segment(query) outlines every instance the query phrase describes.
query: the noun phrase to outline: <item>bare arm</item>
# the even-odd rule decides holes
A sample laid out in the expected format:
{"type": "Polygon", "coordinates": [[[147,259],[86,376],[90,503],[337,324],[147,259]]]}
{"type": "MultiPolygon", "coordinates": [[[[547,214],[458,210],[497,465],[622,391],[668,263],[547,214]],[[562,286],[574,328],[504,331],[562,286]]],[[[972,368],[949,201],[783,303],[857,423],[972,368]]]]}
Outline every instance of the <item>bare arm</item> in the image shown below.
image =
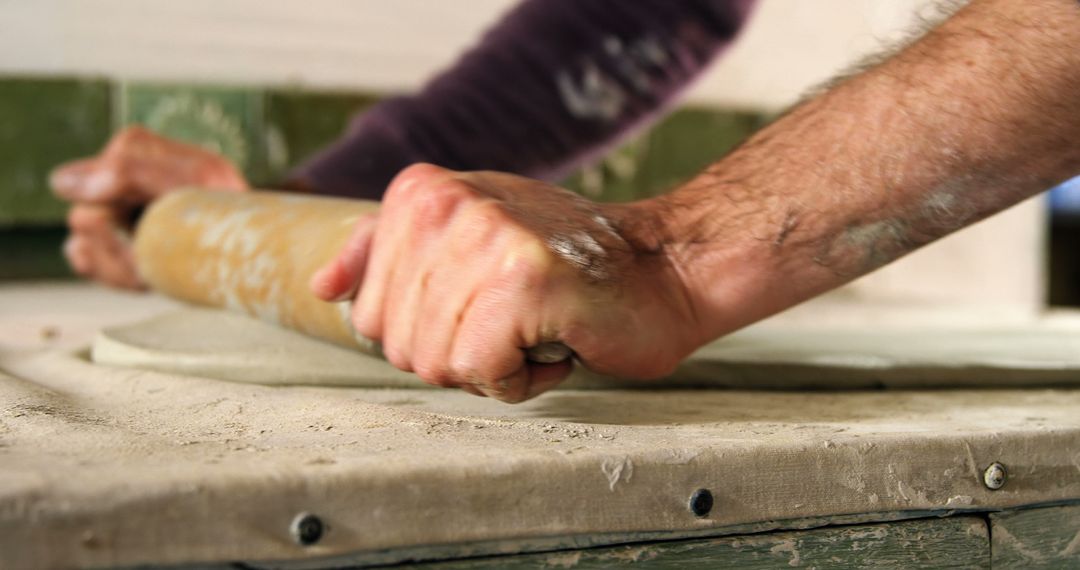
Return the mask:
{"type": "Polygon", "coordinates": [[[382,340],[389,360],[429,381],[518,402],[551,387],[569,372],[569,366],[526,363],[521,348],[556,339],[569,345],[585,365],[596,371],[630,377],[660,377],[701,344],[858,277],[919,247],[1054,185],[1080,171],[1080,4],[1075,0],[976,0],[942,26],[891,59],[796,108],[675,192],[659,198],[627,205],[596,204],[535,181],[497,172],[460,173],[429,166],[408,169],[390,186],[380,219],[361,222],[352,245],[313,279],[315,292],[327,299],[359,289],[352,319],[359,332],[382,340]]]}
{"type": "Polygon", "coordinates": [[[664,248],[681,269],[709,338],[724,333],[856,278],[945,235],[1010,206],[1080,172],[1080,3],[1075,0],[977,0],[936,30],[891,59],[793,110],[677,191],[643,207],[661,214],[664,248]],[[748,300],[743,288],[756,292],[748,300]]]}

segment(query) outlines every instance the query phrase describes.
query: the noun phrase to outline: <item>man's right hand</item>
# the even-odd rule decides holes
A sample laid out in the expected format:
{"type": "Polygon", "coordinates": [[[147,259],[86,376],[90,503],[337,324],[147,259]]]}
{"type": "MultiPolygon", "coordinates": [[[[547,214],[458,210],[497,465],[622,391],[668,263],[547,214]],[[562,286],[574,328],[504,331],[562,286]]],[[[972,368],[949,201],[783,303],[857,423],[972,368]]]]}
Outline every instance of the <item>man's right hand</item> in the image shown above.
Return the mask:
{"type": "Polygon", "coordinates": [[[130,245],[130,233],[135,217],[141,208],[165,193],[182,187],[195,186],[226,191],[243,191],[249,188],[243,176],[226,158],[199,147],[167,139],[141,127],[127,127],[114,136],[99,155],[65,164],[53,171],[50,181],[56,195],[72,204],[68,214],[69,236],[64,246],[64,254],[72,268],[79,274],[115,287],[142,289],[144,285],[138,275],[130,245]]]}

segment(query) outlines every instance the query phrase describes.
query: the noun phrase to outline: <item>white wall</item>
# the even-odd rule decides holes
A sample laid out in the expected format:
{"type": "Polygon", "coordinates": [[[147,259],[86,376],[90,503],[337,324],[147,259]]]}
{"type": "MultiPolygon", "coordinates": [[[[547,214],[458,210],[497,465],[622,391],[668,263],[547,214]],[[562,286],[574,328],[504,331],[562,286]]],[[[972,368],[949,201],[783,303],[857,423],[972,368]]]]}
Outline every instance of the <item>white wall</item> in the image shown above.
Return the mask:
{"type": "Polygon", "coordinates": [[[921,28],[922,17],[936,14],[939,3],[934,0],[759,0],[759,5],[738,42],[701,81],[690,95],[693,101],[739,107],[779,109],[790,105],[808,89],[821,83],[863,56],[875,53],[905,37],[908,30],[921,28]]]}
{"type": "MultiPolygon", "coordinates": [[[[114,78],[292,85],[334,89],[362,89],[393,92],[415,89],[430,75],[447,64],[517,0],[302,0],[0,0],[0,73],[65,74],[101,75],[114,78]]],[[[806,87],[823,80],[857,56],[875,49],[909,24],[914,9],[932,4],[932,0],[763,0],[739,44],[700,83],[690,96],[694,102],[776,109],[792,102],[806,87]]]]}

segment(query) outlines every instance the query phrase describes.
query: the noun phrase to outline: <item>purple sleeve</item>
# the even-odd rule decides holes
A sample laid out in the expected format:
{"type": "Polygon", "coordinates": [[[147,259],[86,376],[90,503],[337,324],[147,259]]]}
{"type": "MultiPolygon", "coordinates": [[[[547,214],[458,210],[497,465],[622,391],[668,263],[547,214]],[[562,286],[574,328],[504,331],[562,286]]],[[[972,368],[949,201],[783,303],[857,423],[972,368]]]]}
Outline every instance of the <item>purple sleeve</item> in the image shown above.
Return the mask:
{"type": "Polygon", "coordinates": [[[496,170],[556,181],[614,145],[621,137],[655,119],[736,35],[755,0],[525,0],[511,11],[451,68],[434,78],[416,95],[388,99],[354,120],[343,137],[298,168],[292,175],[293,183],[321,193],[378,199],[397,171],[414,162],[428,162],[458,170],[496,170]]]}

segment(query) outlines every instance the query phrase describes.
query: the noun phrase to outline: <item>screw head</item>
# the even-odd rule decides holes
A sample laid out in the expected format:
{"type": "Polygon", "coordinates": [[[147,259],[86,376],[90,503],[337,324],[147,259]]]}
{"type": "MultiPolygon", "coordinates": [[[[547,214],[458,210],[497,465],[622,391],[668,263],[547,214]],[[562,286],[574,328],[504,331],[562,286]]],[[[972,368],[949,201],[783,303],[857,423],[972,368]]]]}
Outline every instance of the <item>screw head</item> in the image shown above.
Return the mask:
{"type": "Polygon", "coordinates": [[[692,495],[689,502],[689,507],[695,516],[700,517],[706,517],[711,511],[714,504],[714,499],[710,490],[702,488],[695,491],[692,495]]]}
{"type": "Polygon", "coordinates": [[[1002,488],[1005,484],[1007,480],[1007,472],[1004,466],[1000,463],[994,462],[984,470],[983,479],[984,484],[988,489],[995,490],[1002,488]]]}
{"type": "Polygon", "coordinates": [[[317,543],[322,537],[325,531],[325,527],[320,518],[315,515],[308,513],[300,513],[295,517],[290,525],[290,532],[296,542],[303,546],[309,546],[317,543]]]}

